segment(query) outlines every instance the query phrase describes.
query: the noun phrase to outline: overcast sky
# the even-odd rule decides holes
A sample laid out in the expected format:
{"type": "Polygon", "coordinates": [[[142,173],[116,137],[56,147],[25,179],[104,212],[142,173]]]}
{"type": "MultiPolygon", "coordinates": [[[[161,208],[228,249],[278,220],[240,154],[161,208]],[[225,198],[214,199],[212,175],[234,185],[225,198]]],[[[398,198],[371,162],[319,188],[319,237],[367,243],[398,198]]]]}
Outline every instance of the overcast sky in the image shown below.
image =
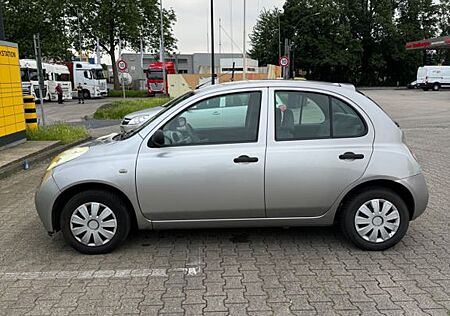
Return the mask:
{"type": "MultiPolygon", "coordinates": [[[[178,52],[183,53],[208,52],[208,42],[207,35],[210,35],[210,26],[209,22],[210,14],[210,0],[163,0],[163,6],[166,8],[172,7],[176,13],[177,21],[174,27],[174,33],[177,40],[178,52]]],[[[243,41],[243,0],[214,0],[215,38],[215,50],[219,53],[219,18],[221,18],[221,23],[224,30],[221,32],[222,44],[222,52],[231,52],[231,40],[225,33],[229,35],[238,46],[234,45],[233,52],[241,52],[243,41]]],[[[261,10],[265,8],[269,9],[275,7],[281,8],[285,0],[247,0],[246,28],[247,32],[247,50],[249,47],[249,42],[248,35],[251,31],[261,10]]]]}

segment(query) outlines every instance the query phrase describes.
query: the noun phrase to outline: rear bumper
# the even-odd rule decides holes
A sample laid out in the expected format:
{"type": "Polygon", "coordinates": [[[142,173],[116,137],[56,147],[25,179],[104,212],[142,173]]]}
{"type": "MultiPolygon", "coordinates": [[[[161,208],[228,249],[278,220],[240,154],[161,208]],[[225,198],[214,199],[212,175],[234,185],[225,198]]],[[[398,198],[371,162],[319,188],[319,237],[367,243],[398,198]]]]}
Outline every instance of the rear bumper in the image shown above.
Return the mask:
{"type": "Polygon", "coordinates": [[[407,187],[413,196],[414,202],[414,212],[412,217],[412,221],[413,220],[420,216],[425,210],[427,206],[429,197],[428,189],[426,183],[425,179],[422,173],[420,174],[399,180],[398,182],[407,187]]]}

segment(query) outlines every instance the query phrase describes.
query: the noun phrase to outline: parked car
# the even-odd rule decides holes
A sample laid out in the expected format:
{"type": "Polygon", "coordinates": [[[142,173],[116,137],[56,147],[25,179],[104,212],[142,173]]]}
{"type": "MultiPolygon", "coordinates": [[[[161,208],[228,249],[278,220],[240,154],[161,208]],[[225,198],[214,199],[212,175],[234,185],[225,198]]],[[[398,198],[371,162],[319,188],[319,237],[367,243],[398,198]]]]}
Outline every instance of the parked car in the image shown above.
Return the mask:
{"type": "Polygon", "coordinates": [[[417,81],[414,81],[412,82],[408,84],[407,83],[407,88],[410,89],[414,89],[418,88],[418,84],[417,81]]]}
{"type": "Polygon", "coordinates": [[[350,86],[306,81],[271,81],[265,80],[216,85],[188,93],[174,100],[136,129],[129,132],[104,137],[62,153],[51,162],[36,194],[36,208],[46,230],[51,234],[61,230],[66,241],[80,252],[91,254],[105,253],[113,250],[125,240],[131,228],[150,229],[233,227],[340,225],[345,235],[358,247],[368,250],[384,250],[398,243],[406,233],[409,223],[425,211],[428,200],[428,191],[419,165],[403,140],[403,132],[376,103],[350,86]],[[225,115],[222,110],[229,107],[234,109],[225,115]]]}

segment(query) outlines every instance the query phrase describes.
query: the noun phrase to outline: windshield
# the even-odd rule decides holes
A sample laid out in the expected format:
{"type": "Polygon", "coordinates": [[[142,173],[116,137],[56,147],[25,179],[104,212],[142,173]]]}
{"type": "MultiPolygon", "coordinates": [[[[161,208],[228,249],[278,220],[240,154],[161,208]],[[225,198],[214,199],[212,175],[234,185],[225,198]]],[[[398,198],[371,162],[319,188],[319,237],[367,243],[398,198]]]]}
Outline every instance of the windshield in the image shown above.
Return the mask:
{"type": "Polygon", "coordinates": [[[162,70],[149,70],[147,73],[147,78],[151,80],[163,80],[163,74],[162,70]]]}
{"type": "Polygon", "coordinates": [[[139,127],[127,133],[121,134],[119,139],[123,140],[124,139],[128,138],[138,133],[158,117],[167,111],[171,108],[189,98],[195,94],[195,92],[194,91],[190,91],[182,95],[177,98],[173,99],[162,105],[163,109],[154,116],[152,117],[139,127]]]}
{"type": "Polygon", "coordinates": [[[105,79],[104,77],[103,70],[101,69],[91,69],[92,77],[95,79],[105,79]]]}
{"type": "MultiPolygon", "coordinates": [[[[25,68],[21,68],[21,80],[24,81],[38,81],[38,73],[37,69],[25,68]]],[[[44,68],[43,71],[44,80],[48,80],[48,75],[45,70],[44,68]]]]}
{"type": "Polygon", "coordinates": [[[56,82],[57,81],[70,81],[70,77],[69,74],[54,74],[56,82]]]}

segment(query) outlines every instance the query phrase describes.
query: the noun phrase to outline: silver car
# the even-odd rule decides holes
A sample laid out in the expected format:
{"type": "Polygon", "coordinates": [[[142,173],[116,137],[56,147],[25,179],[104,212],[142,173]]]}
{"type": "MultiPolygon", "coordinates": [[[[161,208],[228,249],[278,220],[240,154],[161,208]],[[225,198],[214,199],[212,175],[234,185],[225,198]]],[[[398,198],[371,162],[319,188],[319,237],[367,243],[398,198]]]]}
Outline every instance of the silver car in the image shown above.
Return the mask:
{"type": "Polygon", "coordinates": [[[36,207],[45,228],[50,234],[60,230],[68,243],[81,252],[93,254],[110,252],[125,240],[131,228],[159,229],[229,227],[340,225],[345,235],[358,247],[368,250],[384,250],[398,243],[406,233],[409,223],[425,211],[428,200],[428,191],[419,165],[403,140],[403,132],[378,105],[349,85],[301,81],[251,81],[217,85],[186,94],[172,101],[138,128],[129,132],[107,136],[65,152],[55,158],[49,166],[36,195],[36,207]]]}

